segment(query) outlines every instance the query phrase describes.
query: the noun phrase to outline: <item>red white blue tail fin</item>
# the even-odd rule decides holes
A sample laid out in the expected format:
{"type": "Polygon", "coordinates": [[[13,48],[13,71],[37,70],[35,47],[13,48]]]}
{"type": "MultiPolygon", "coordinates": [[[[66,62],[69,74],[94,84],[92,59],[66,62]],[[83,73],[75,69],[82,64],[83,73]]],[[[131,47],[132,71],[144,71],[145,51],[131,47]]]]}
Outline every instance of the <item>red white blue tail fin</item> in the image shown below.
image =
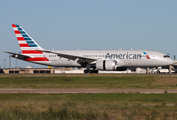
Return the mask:
{"type": "Polygon", "coordinates": [[[36,50],[42,50],[42,48],[31,38],[28,34],[20,25],[16,24],[12,24],[12,26],[16,35],[17,39],[19,43],[19,45],[22,51],[22,54],[44,54],[41,52],[36,50]]]}
{"type": "MultiPolygon", "coordinates": [[[[39,62],[43,61],[41,62],[45,61],[49,61],[47,57],[45,57],[42,51],[37,51],[40,50],[45,50],[41,48],[27,33],[20,25],[16,24],[12,24],[12,26],[14,30],[16,36],[20,47],[22,52],[22,54],[21,55],[19,54],[17,55],[23,56],[25,61],[29,61],[34,62],[39,61],[39,62]]],[[[9,53],[12,54],[14,53],[9,53]]]]}

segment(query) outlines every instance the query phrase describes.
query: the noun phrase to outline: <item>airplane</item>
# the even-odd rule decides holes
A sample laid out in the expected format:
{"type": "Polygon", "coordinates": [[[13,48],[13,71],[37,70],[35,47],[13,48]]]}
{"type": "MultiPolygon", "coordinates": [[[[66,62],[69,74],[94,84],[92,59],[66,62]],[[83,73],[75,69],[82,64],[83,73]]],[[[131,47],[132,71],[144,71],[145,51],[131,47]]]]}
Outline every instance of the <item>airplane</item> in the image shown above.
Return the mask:
{"type": "Polygon", "coordinates": [[[157,51],[147,50],[48,50],[44,49],[37,44],[32,37],[29,36],[29,35],[20,25],[16,24],[12,24],[14,31],[21,49],[21,53],[17,53],[9,52],[4,51],[5,53],[12,54],[12,57],[29,62],[45,65],[49,66],[60,67],[79,67],[86,68],[83,73],[97,73],[100,71],[98,70],[105,71],[124,71],[128,69],[126,68],[147,67],[171,66],[174,62],[170,57],[168,54],[165,54],[157,51]]]}

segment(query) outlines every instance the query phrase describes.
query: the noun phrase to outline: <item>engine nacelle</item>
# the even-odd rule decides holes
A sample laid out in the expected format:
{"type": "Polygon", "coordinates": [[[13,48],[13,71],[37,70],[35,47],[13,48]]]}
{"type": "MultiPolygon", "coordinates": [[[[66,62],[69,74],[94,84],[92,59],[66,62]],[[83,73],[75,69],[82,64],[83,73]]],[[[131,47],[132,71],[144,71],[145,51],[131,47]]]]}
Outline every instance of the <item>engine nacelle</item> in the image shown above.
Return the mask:
{"type": "Polygon", "coordinates": [[[114,71],[116,71],[117,67],[116,68],[117,61],[115,60],[98,60],[96,63],[96,68],[99,70],[114,71]]]}

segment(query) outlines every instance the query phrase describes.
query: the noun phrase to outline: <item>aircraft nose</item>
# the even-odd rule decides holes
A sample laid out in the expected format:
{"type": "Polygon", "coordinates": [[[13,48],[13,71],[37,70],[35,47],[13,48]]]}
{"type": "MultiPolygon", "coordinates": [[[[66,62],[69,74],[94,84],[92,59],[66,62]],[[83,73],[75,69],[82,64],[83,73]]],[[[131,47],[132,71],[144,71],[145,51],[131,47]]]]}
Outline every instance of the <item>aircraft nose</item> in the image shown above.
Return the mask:
{"type": "Polygon", "coordinates": [[[174,64],[174,60],[171,59],[171,64],[174,64]]]}
{"type": "Polygon", "coordinates": [[[173,65],[174,63],[174,61],[170,58],[168,61],[169,65],[173,65]]]}
{"type": "Polygon", "coordinates": [[[174,61],[170,58],[168,59],[167,59],[163,62],[164,66],[169,66],[174,64],[174,61]]]}

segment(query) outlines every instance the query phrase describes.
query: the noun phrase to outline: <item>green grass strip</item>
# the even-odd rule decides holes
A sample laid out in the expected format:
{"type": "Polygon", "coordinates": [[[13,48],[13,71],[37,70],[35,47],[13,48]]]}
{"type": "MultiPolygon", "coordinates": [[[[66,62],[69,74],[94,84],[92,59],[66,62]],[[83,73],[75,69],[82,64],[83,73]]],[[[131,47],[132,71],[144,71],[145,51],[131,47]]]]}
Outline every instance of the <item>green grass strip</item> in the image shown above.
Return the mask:
{"type": "Polygon", "coordinates": [[[152,76],[146,76],[140,75],[142,76],[136,76],[132,75],[130,76],[68,76],[40,77],[0,77],[0,88],[32,88],[36,89],[59,88],[81,88],[88,89],[92,88],[97,89],[145,89],[177,89],[177,78],[168,77],[152,76]]]}

